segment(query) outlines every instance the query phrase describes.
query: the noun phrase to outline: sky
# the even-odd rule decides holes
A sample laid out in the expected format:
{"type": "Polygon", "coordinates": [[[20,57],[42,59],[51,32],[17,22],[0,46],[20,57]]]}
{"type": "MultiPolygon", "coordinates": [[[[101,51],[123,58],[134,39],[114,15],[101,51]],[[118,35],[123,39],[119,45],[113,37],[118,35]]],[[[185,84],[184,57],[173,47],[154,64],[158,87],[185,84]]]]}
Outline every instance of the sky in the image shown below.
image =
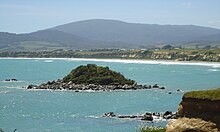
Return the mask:
{"type": "Polygon", "coordinates": [[[167,24],[176,25],[196,25],[216,28],[220,29],[220,0],[0,0],[0,32],[25,33],[31,32],[48,28],[67,23],[84,20],[91,19],[111,19],[134,23],[159,24],[163,25],[167,24]]]}

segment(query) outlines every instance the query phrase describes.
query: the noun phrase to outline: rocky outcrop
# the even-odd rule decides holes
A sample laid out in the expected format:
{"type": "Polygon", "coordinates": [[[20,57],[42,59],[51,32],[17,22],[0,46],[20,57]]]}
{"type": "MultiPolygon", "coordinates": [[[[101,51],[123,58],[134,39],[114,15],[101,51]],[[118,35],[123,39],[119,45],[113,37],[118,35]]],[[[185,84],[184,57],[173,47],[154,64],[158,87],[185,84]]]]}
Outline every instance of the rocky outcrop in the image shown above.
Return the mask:
{"type": "Polygon", "coordinates": [[[118,118],[123,119],[135,119],[145,121],[151,121],[151,122],[155,120],[153,119],[167,119],[165,120],[173,119],[177,119],[178,115],[177,116],[177,112],[166,111],[166,112],[159,113],[157,112],[152,112],[154,113],[148,112],[144,114],[138,115],[117,115],[113,113],[115,112],[109,112],[104,114],[103,117],[109,118],[110,117],[118,118]]]}
{"type": "Polygon", "coordinates": [[[17,81],[19,80],[13,78],[11,79],[5,79],[6,82],[13,81],[17,81]]]}
{"type": "Polygon", "coordinates": [[[218,131],[217,127],[215,123],[209,121],[205,121],[201,119],[191,118],[180,118],[169,122],[167,125],[166,132],[218,132],[218,131]]]}
{"type": "MultiPolygon", "coordinates": [[[[89,84],[76,84],[71,81],[67,83],[63,81],[58,79],[57,81],[48,81],[47,83],[43,83],[43,84],[36,86],[38,85],[31,85],[27,86],[27,89],[43,89],[60,90],[74,90],[75,92],[84,91],[88,91],[92,90],[93,91],[107,91],[124,90],[132,90],[145,89],[149,89],[153,88],[149,85],[139,85],[135,84],[131,85],[124,84],[126,85],[107,85],[89,84]]],[[[163,87],[159,87],[158,85],[157,89],[166,89],[163,87]]]]}
{"type": "Polygon", "coordinates": [[[156,84],[152,87],[147,85],[139,85],[133,80],[125,78],[122,74],[111,70],[107,67],[104,67],[98,66],[94,64],[88,64],[85,66],[80,66],[75,69],[74,69],[66,76],[62,79],[58,79],[57,81],[49,81],[38,86],[36,85],[30,85],[26,88],[29,89],[42,89],[63,90],[75,90],[75,92],[83,91],[87,90],[100,91],[124,90],[128,90],[147,89],[153,88],[160,89],[165,89],[165,87],[161,87],[156,84]]]}
{"type": "Polygon", "coordinates": [[[212,100],[206,99],[192,98],[188,98],[184,97],[183,96],[182,101],[179,106],[178,111],[180,117],[195,118],[200,118],[206,121],[211,121],[215,123],[220,131],[220,100],[212,100]]]}

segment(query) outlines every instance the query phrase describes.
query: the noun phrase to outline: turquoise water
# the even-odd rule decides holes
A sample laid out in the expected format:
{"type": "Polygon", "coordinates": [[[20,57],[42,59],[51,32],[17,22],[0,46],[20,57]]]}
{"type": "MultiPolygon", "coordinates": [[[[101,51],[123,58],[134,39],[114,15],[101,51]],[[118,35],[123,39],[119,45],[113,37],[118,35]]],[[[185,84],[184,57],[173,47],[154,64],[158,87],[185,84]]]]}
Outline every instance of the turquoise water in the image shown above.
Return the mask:
{"type": "Polygon", "coordinates": [[[123,131],[130,132],[137,131],[140,126],[145,125],[152,125],[163,126],[167,123],[163,121],[158,121],[153,123],[134,120],[121,119],[101,118],[104,113],[112,111],[118,114],[142,114],[148,111],[151,112],[177,111],[178,104],[180,103],[181,97],[186,91],[193,90],[212,88],[220,86],[220,64],[204,66],[205,65],[163,64],[129,63],[92,61],[86,60],[82,61],[78,60],[63,60],[29,59],[0,59],[0,127],[7,132],[12,131],[16,128],[18,132],[34,132],[45,131],[58,132],[63,131],[86,132],[110,132],[108,131],[119,132],[123,131]],[[167,88],[164,90],[147,90],[107,92],[86,92],[76,93],[71,91],[27,90],[23,89],[22,87],[32,84],[39,84],[51,80],[56,80],[63,77],[67,74],[74,68],[80,65],[84,65],[90,63],[94,63],[98,65],[107,66],[114,70],[122,73],[127,77],[135,80],[141,84],[158,84],[167,88]],[[8,78],[15,78],[19,80],[18,82],[5,82],[3,81],[8,78]],[[185,92],[176,92],[177,88],[182,90],[185,92]],[[173,94],[166,94],[171,91],[173,94]]]}

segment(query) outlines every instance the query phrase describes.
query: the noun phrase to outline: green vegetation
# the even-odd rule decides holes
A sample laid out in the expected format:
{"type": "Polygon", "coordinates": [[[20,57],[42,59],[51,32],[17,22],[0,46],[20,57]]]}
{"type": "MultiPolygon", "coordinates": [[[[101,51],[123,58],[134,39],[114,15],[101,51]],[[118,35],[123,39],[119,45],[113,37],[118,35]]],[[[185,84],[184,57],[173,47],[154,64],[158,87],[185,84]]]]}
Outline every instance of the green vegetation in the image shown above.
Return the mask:
{"type": "Polygon", "coordinates": [[[15,45],[8,45],[3,48],[0,48],[0,52],[3,51],[30,51],[28,52],[37,51],[50,51],[59,49],[64,48],[59,45],[60,44],[54,43],[45,42],[37,41],[23,41],[25,42],[20,42],[15,45]]]}
{"type": "Polygon", "coordinates": [[[203,99],[216,100],[220,100],[220,88],[216,88],[218,89],[207,90],[201,91],[194,91],[185,93],[183,97],[188,98],[194,98],[203,99]]]}
{"type": "MultiPolygon", "coordinates": [[[[50,58],[98,58],[119,59],[138,59],[159,60],[165,60],[186,61],[201,61],[216,62],[220,62],[220,48],[208,49],[181,49],[175,48],[177,49],[161,49],[149,50],[133,49],[135,50],[127,49],[107,49],[85,50],[75,50],[77,51],[59,49],[51,51],[46,51],[50,49],[43,48],[44,44],[43,44],[42,43],[41,47],[35,47],[35,51],[33,52],[1,52],[0,50],[0,57],[25,57],[50,58]],[[38,52],[39,49],[44,49],[45,51],[40,51],[38,52]]],[[[59,47],[55,47],[53,48],[57,48],[59,47]]]]}
{"type": "Polygon", "coordinates": [[[104,67],[98,66],[94,64],[88,64],[85,66],[80,66],[75,69],[74,69],[66,76],[63,79],[64,82],[69,82],[71,81],[76,84],[92,84],[109,85],[124,85],[126,84],[131,85],[135,83],[135,81],[128,79],[127,79],[121,74],[111,70],[110,71],[108,67],[104,67]]]}
{"type": "Polygon", "coordinates": [[[165,128],[161,127],[153,127],[149,126],[151,127],[147,126],[146,127],[142,127],[140,128],[140,132],[164,132],[167,130],[165,128]]]}

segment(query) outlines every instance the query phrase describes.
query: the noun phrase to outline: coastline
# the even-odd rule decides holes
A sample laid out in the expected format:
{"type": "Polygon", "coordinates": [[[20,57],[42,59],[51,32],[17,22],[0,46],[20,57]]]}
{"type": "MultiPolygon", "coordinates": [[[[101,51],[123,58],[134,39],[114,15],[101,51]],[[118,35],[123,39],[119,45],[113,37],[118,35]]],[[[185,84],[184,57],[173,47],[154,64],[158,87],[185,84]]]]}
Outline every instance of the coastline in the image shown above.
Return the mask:
{"type": "Polygon", "coordinates": [[[123,63],[140,64],[154,64],[171,65],[184,65],[205,66],[209,66],[217,68],[220,68],[220,62],[214,62],[196,61],[184,61],[166,60],[153,60],[135,59],[108,59],[90,58],[36,58],[18,57],[0,57],[0,59],[8,59],[25,60],[58,60],[75,61],[86,61],[101,62],[118,63],[123,63]]]}

